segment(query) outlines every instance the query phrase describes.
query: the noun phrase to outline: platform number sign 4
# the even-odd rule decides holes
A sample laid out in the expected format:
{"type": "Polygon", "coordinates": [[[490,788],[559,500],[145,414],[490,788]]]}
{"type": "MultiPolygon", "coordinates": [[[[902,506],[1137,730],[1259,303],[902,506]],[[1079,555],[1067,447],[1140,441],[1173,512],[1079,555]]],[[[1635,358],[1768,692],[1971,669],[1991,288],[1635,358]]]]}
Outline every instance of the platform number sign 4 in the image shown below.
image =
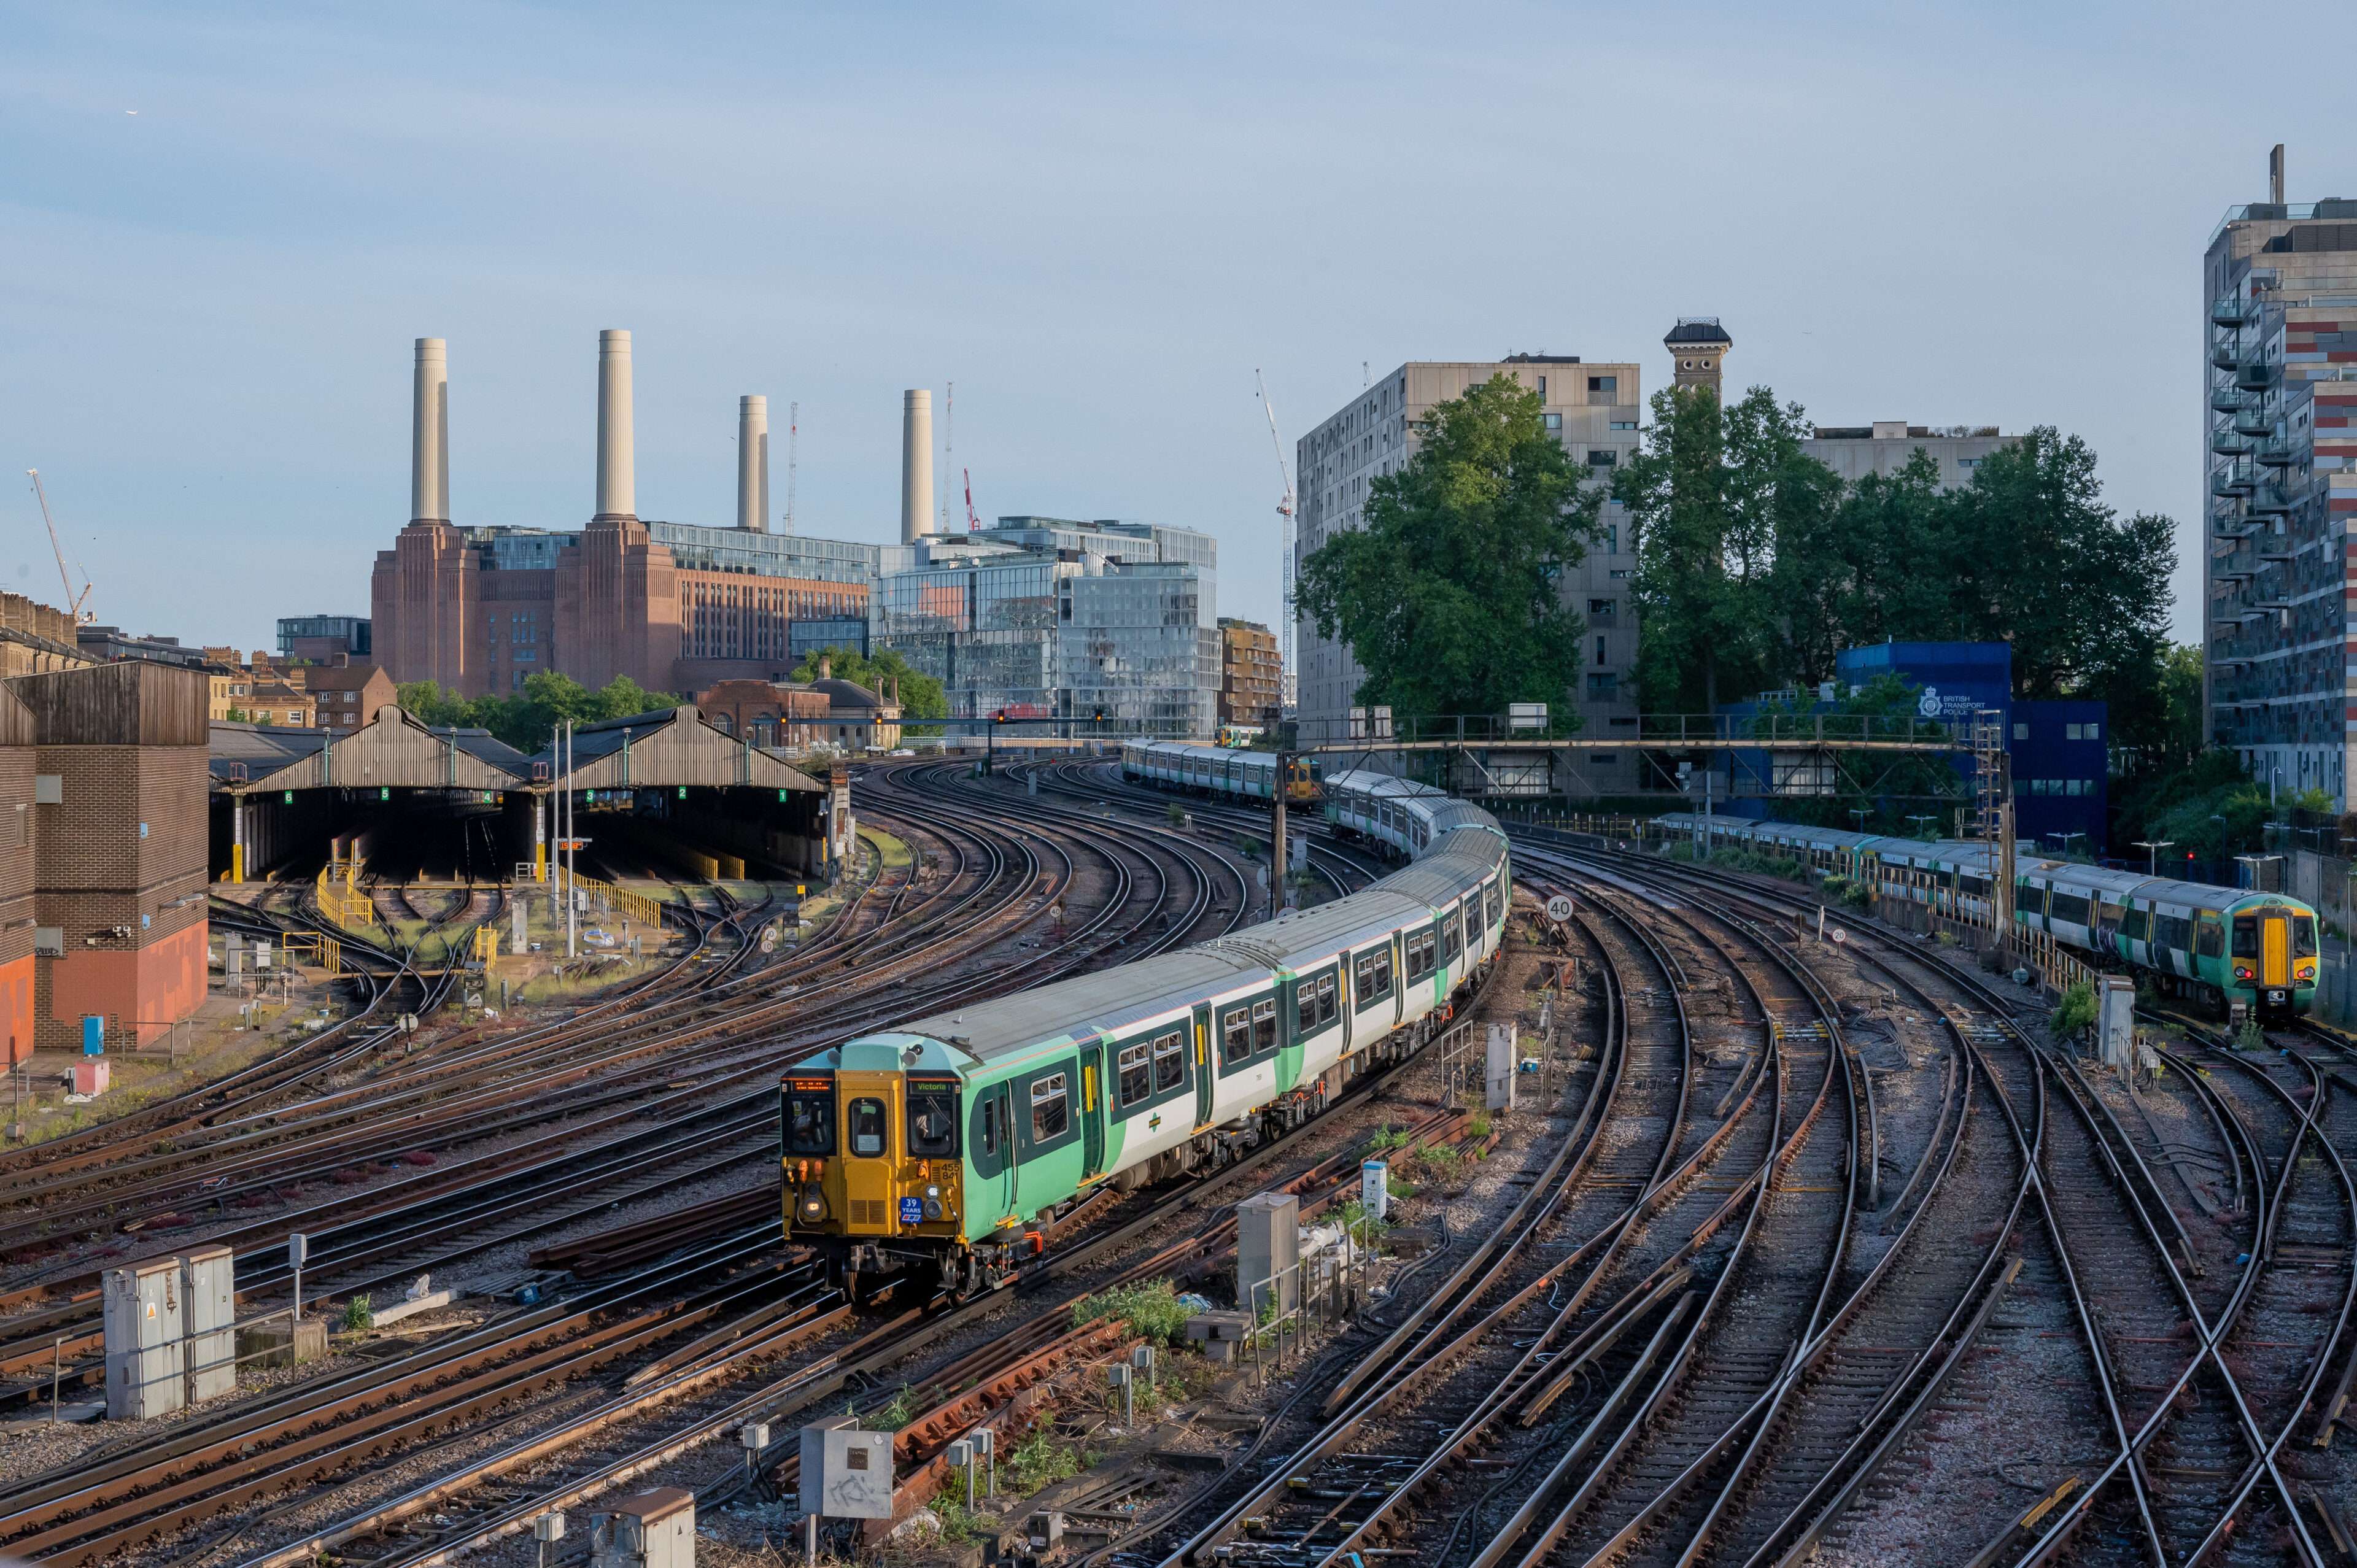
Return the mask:
{"type": "Polygon", "coordinates": [[[1574,913],[1574,902],[1568,895],[1557,894],[1549,898],[1545,907],[1545,912],[1549,919],[1559,922],[1570,919],[1574,913]]]}

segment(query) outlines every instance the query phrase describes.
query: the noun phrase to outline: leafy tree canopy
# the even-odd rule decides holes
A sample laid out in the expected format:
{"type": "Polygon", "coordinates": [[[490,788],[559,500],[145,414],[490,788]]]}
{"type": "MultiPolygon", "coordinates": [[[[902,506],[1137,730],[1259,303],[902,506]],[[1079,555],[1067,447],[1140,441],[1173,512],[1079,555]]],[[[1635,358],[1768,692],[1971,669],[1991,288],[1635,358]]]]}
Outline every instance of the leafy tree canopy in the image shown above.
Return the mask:
{"type": "Polygon", "coordinates": [[[1364,506],[1364,527],[1333,532],[1302,564],[1297,602],[1322,637],[1348,643],[1366,674],[1356,701],[1392,706],[1400,715],[1503,714],[1514,702],[1562,703],[1578,674],[1582,620],[1562,599],[1559,583],[1565,569],[1582,561],[1601,510],[1602,490],[1587,485],[1557,438],[1544,427],[1540,396],[1501,375],[1435,409],[1418,429],[1419,447],[1397,471],[1373,478],[1364,506]]]}
{"type": "MultiPolygon", "coordinates": [[[[903,718],[938,719],[947,717],[949,710],[944,686],[939,679],[918,671],[896,650],[879,650],[871,657],[845,645],[823,650],[834,676],[876,690],[879,677],[898,680],[903,718]]],[[[806,683],[817,680],[820,653],[812,653],[791,673],[791,680],[806,683]]]]}
{"type": "Polygon", "coordinates": [[[521,692],[502,697],[491,694],[467,700],[432,682],[403,683],[397,687],[397,699],[404,709],[427,725],[484,728],[502,741],[528,753],[544,749],[559,723],[570,718],[577,726],[676,706],[682,700],[673,694],[647,691],[627,675],[593,693],[570,676],[544,671],[531,674],[521,692]]]}

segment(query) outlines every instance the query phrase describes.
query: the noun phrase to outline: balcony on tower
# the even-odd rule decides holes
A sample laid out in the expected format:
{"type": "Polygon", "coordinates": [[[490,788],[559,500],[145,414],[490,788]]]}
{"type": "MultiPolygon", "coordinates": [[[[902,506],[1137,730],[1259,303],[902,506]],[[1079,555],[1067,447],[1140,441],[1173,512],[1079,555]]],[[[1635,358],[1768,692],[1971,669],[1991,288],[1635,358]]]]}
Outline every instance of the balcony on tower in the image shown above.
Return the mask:
{"type": "Polygon", "coordinates": [[[2279,515],[2289,512],[2293,506],[2293,499],[2281,486],[2271,482],[2254,484],[2249,495],[2248,505],[2252,513],[2262,516],[2279,515]]]}
{"type": "Polygon", "coordinates": [[[2255,393],[2241,390],[2222,381],[2213,385],[2211,393],[2211,406],[2216,412],[2227,413],[2239,413],[2246,410],[2257,409],[2263,400],[2255,393]]]}
{"type": "Polygon", "coordinates": [[[2256,483],[2256,476],[2253,466],[2247,460],[2239,460],[2214,469],[2212,476],[2211,491],[2215,496],[2249,495],[2256,483]]]}
{"type": "Polygon", "coordinates": [[[2264,400],[2255,398],[2250,405],[2234,410],[2233,426],[2237,434],[2251,436],[2263,436],[2272,433],[2275,424],[2275,416],[2266,406],[2264,400]]]}
{"type": "Polygon", "coordinates": [[[2253,450],[2254,443],[2249,433],[2239,432],[2227,425],[2213,428],[2212,435],[2212,451],[2216,455],[2238,457],[2249,455],[2253,450]]]}
{"type": "Polygon", "coordinates": [[[2308,443],[2283,436],[2271,435],[2256,443],[2255,455],[2257,464],[2276,467],[2287,467],[2304,463],[2308,456],[2308,443]]]}
{"type": "Polygon", "coordinates": [[[2280,381],[2282,371],[2280,363],[2267,359],[2263,349],[2252,353],[2239,362],[2235,370],[2235,379],[2237,386],[2251,391],[2264,391],[2276,385],[2280,381]]]}
{"type": "Polygon", "coordinates": [[[2209,317],[2214,325],[2223,328],[2238,328],[2257,317],[2260,307],[2255,300],[2233,293],[2212,299],[2209,317]]]}

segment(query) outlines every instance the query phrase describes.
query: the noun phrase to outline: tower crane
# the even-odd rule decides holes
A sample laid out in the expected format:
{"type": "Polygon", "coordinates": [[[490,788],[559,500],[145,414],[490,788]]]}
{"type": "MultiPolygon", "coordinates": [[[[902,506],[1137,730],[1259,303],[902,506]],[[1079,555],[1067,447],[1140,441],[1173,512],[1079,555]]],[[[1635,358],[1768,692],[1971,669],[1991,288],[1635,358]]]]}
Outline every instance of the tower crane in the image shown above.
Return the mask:
{"type": "Polygon", "coordinates": [[[979,520],[974,505],[971,490],[970,471],[962,468],[961,473],[963,485],[965,508],[970,533],[980,531],[979,520]]]}
{"type": "Polygon", "coordinates": [[[1255,370],[1256,389],[1267,417],[1275,457],[1279,467],[1282,493],[1276,510],[1286,523],[1283,552],[1283,607],[1281,650],[1284,681],[1293,684],[1297,694],[1298,671],[1296,667],[1295,629],[1295,571],[1297,493],[1291,471],[1286,460],[1278,428],[1261,371],[1255,370]]]}
{"type": "Polygon", "coordinates": [[[67,608],[76,625],[87,624],[95,620],[95,612],[83,607],[95,586],[84,573],[84,585],[79,594],[75,592],[61,545],[37,469],[28,469],[52,543],[68,602],[67,608]]]}

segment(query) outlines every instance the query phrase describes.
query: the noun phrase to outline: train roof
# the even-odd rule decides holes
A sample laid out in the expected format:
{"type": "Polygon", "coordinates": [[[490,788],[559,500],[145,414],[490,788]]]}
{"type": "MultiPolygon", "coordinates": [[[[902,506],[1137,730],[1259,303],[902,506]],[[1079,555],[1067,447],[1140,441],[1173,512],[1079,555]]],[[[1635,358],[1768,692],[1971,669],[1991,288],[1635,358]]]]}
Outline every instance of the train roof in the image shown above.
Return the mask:
{"type": "Polygon", "coordinates": [[[985,1063],[1039,1047],[1053,1047],[1095,1037],[1189,1004],[1203,995],[1243,983],[1268,966],[1250,951],[1213,943],[1146,959],[1055,983],[1051,1001],[1040,991],[1021,992],[916,1020],[905,1026],[904,1034],[947,1042],[985,1063]]]}
{"type": "Polygon", "coordinates": [[[1328,790],[1355,790],[1381,799],[1452,800],[1445,790],[1389,774],[1361,769],[1327,774],[1324,783],[1328,790]]]}

